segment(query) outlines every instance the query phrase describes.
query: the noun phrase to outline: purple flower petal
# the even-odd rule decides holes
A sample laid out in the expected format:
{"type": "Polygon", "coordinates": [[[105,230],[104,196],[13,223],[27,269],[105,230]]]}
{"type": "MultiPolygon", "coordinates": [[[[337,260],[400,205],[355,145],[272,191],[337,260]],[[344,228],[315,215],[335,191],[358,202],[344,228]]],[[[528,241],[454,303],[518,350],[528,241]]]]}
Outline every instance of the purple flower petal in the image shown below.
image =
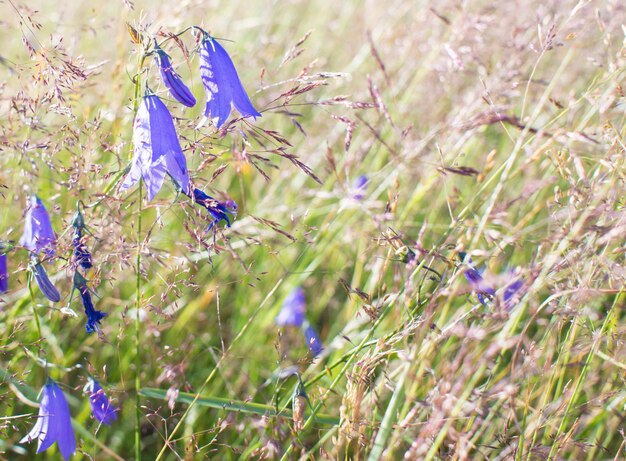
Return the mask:
{"type": "Polygon", "coordinates": [[[30,251],[37,254],[43,251],[50,257],[54,255],[54,250],[56,242],[56,238],[52,227],[48,213],[42,201],[36,195],[32,195],[29,200],[28,209],[26,215],[24,231],[19,243],[30,251]]]}
{"type": "Polygon", "coordinates": [[[85,389],[89,394],[89,398],[93,414],[96,420],[104,424],[109,425],[117,419],[115,408],[111,404],[100,384],[92,378],[89,378],[89,381],[85,389]]]}
{"type": "Polygon", "coordinates": [[[79,265],[84,269],[90,269],[93,265],[92,256],[82,239],[82,227],[75,227],[74,229],[72,243],[74,247],[74,254],[76,262],[79,265]]]}
{"type": "Polygon", "coordinates": [[[306,303],[304,290],[300,287],[298,287],[291,292],[287,298],[283,302],[281,310],[275,320],[276,325],[281,326],[288,326],[301,327],[305,319],[305,313],[306,303]]]}
{"type": "Polygon", "coordinates": [[[100,311],[96,310],[93,303],[89,289],[86,284],[78,287],[78,288],[83,304],[87,320],[85,328],[88,333],[92,333],[99,330],[99,326],[102,319],[108,315],[107,313],[100,311]]]}
{"type": "Polygon", "coordinates": [[[220,127],[226,122],[231,111],[231,105],[234,105],[243,117],[260,117],[261,115],[253,106],[239,78],[233,63],[227,52],[216,40],[205,33],[205,37],[200,46],[200,69],[201,79],[205,88],[207,100],[204,116],[211,118],[216,127],[220,127]]]}
{"type": "Polygon", "coordinates": [[[304,333],[306,343],[309,349],[312,353],[314,357],[318,356],[323,350],[321,339],[313,327],[306,321],[305,325],[303,333],[304,333]]]}
{"type": "Polygon", "coordinates": [[[503,297],[505,309],[509,311],[518,303],[520,299],[524,294],[522,289],[524,285],[524,280],[520,278],[514,280],[506,286],[504,290],[503,297]]]}
{"type": "Polygon", "coordinates": [[[158,48],[156,50],[156,56],[161,76],[165,85],[168,89],[170,93],[174,98],[185,106],[192,107],[196,104],[196,99],[191,91],[184,83],[181,78],[172,66],[168,56],[162,49],[158,48]]]}
{"type": "Polygon", "coordinates": [[[67,461],[76,450],[76,442],[71,422],[71,418],[68,405],[64,395],[60,388],[53,380],[49,379],[42,392],[38,419],[33,428],[26,436],[21,439],[19,443],[31,442],[33,440],[37,439],[39,443],[37,453],[39,453],[46,450],[56,442],[63,458],[67,461]]]}
{"type": "Polygon", "coordinates": [[[7,258],[5,254],[0,254],[0,294],[4,293],[8,291],[8,279],[7,258]]]}
{"type": "Polygon", "coordinates": [[[60,294],[56,288],[52,283],[49,278],[45,269],[41,263],[36,263],[32,268],[32,272],[34,276],[36,282],[40,290],[50,301],[55,302],[59,302],[61,298],[60,294]]]}
{"type": "Polygon", "coordinates": [[[207,231],[208,232],[216,225],[223,220],[226,221],[227,226],[231,227],[231,216],[236,217],[238,209],[236,202],[232,200],[228,200],[225,202],[220,202],[199,189],[194,188],[193,193],[193,200],[208,211],[212,218],[207,231]]]}
{"type": "Polygon", "coordinates": [[[367,175],[359,175],[355,180],[352,186],[352,191],[353,191],[352,195],[354,199],[358,200],[362,200],[365,196],[366,191],[369,179],[367,175]]]}
{"type": "Polygon", "coordinates": [[[472,287],[472,289],[476,292],[479,302],[484,305],[487,301],[492,299],[495,295],[495,290],[490,286],[487,283],[484,279],[480,271],[476,268],[471,259],[464,253],[460,253],[462,261],[466,262],[467,268],[464,272],[465,277],[472,287]]]}
{"type": "Polygon", "coordinates": [[[189,194],[189,179],[186,160],[178,139],[172,118],[165,104],[155,94],[148,94],[143,99],[136,114],[133,134],[134,154],[131,169],[121,187],[122,191],[131,187],[142,177],[146,185],[148,201],[151,201],[161,188],[166,174],[169,173],[185,193],[189,194]]]}

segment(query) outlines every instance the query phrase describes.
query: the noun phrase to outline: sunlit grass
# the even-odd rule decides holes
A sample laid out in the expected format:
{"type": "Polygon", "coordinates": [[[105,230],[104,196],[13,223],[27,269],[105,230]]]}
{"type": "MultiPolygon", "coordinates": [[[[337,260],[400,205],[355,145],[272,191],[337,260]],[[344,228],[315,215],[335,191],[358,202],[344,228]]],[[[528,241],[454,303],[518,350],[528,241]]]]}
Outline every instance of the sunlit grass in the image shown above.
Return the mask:
{"type": "MultiPolygon", "coordinates": [[[[0,186],[0,240],[20,240],[27,194],[35,191],[47,204],[59,239],[58,258],[46,267],[64,299],[53,306],[35,290],[34,304],[26,284],[27,251],[18,248],[9,254],[10,292],[0,300],[1,348],[0,450],[4,459],[32,459],[37,446],[16,444],[35,422],[37,394],[49,372],[67,393],[80,449],[72,459],[134,459],[135,433],[140,432],[142,459],[622,459],[626,454],[623,414],[626,403],[624,345],[626,198],[623,86],[626,55],[622,25],[626,10],[619,2],[511,2],[495,6],[490,2],[393,2],[189,2],[49,5],[3,3],[0,186]],[[167,182],[152,203],[143,202],[139,259],[137,255],[138,189],[120,193],[117,180],[132,155],[133,82],[139,50],[128,34],[127,23],[146,34],[175,33],[196,24],[223,38],[262,119],[241,121],[223,137],[209,125],[196,129],[204,107],[196,54],[186,61],[180,49],[168,41],[173,62],[198,99],[196,107],[186,110],[168,96],[153,65],[142,75],[172,111],[194,184],[221,200],[232,197],[240,207],[234,224],[205,236],[206,216],[167,182]],[[95,266],[88,274],[98,308],[107,312],[101,336],[85,334],[82,308],[77,297],[67,306],[73,278],[70,222],[78,199],[83,201],[95,266]],[[273,322],[285,297],[298,285],[306,291],[307,317],[324,342],[324,352],[313,360],[298,329],[278,329],[273,322]],[[97,377],[120,412],[111,428],[96,423],[82,390],[87,377],[78,364],[97,377]],[[483,307],[463,275],[458,252],[467,251],[497,294],[483,307]],[[504,287],[516,276],[525,280],[523,296],[511,311],[503,306],[504,287]],[[136,426],[135,318],[140,320],[140,428],[136,426]],[[363,200],[353,198],[352,182],[363,173],[370,177],[363,200]],[[136,259],[140,262],[141,310],[136,310],[136,259]],[[294,371],[300,374],[309,400],[293,397],[299,383],[294,371]],[[33,309],[39,314],[43,340],[39,339],[33,309]],[[63,59],[76,65],[82,76],[63,65],[63,59]]],[[[56,459],[61,455],[51,449],[33,459],[56,459]]],[[[195,42],[189,33],[181,38],[190,50],[195,42]]]]}

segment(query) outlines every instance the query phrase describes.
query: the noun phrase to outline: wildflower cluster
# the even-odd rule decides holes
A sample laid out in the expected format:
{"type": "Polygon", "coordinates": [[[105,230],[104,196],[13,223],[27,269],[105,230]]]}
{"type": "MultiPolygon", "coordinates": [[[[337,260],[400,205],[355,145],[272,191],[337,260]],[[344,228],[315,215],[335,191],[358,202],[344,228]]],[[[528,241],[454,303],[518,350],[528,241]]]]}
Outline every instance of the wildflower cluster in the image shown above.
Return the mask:
{"type": "MultiPolygon", "coordinates": [[[[208,233],[223,221],[229,228],[239,209],[233,200],[219,201],[193,185],[185,156],[170,112],[164,100],[146,85],[143,94],[137,105],[133,127],[133,155],[130,164],[117,179],[121,181],[120,190],[128,190],[141,181],[146,185],[146,199],[151,202],[161,189],[167,176],[172,180],[177,191],[190,198],[191,202],[207,210],[208,233]]],[[[210,119],[217,129],[224,126],[234,106],[243,117],[261,117],[260,113],[253,106],[240,81],[232,61],[221,44],[202,29],[194,27],[192,31],[199,36],[198,53],[200,64],[200,77],[206,93],[206,103],[203,122],[210,119]]],[[[48,272],[55,259],[57,240],[48,211],[42,199],[34,194],[29,198],[25,216],[24,231],[18,245],[28,251],[30,277],[28,282],[34,280],[40,291],[50,301],[57,304],[63,297],[48,272]]],[[[76,442],[72,427],[68,403],[60,387],[49,378],[41,393],[39,415],[36,424],[20,442],[38,441],[38,453],[46,450],[56,442],[65,461],[76,451],[76,442]]],[[[101,333],[101,324],[107,313],[98,310],[94,304],[96,293],[89,285],[88,275],[95,262],[86,240],[90,233],[85,220],[86,206],[79,200],[69,229],[71,233],[73,283],[69,303],[76,289],[83,305],[86,319],[85,329],[87,333],[101,333]]],[[[197,101],[193,93],[173,67],[171,59],[156,39],[143,43],[143,59],[153,57],[158,68],[162,83],[175,101],[187,107],[194,107],[197,101]]],[[[84,391],[88,394],[94,418],[104,424],[111,424],[116,418],[116,413],[98,382],[90,377],[84,391]]],[[[17,248],[10,242],[0,242],[0,295],[9,291],[8,253],[17,248]]],[[[319,340],[311,339],[311,349],[316,351],[319,340]]],[[[138,95],[142,90],[137,82],[138,95]]]]}
{"type": "MultiPolygon", "coordinates": [[[[63,458],[67,461],[76,450],[76,440],[72,425],[70,412],[68,403],[62,390],[54,380],[49,377],[40,394],[40,401],[39,414],[36,422],[31,431],[21,439],[19,443],[28,443],[34,440],[38,441],[37,453],[41,453],[49,448],[56,442],[63,458]]],[[[88,396],[94,418],[102,424],[109,425],[117,418],[115,409],[109,401],[99,383],[90,376],[84,389],[88,396]]]]}

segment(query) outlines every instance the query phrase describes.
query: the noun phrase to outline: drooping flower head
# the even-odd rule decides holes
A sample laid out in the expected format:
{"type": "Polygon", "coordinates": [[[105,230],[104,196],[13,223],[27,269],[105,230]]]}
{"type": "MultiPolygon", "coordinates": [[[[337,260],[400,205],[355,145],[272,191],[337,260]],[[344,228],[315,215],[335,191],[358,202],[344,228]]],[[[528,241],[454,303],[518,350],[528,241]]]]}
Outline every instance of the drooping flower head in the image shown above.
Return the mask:
{"type": "Polygon", "coordinates": [[[368,176],[363,174],[357,177],[354,181],[352,187],[352,197],[357,200],[362,200],[365,196],[365,194],[369,180],[368,176]]]}
{"type": "Polygon", "coordinates": [[[495,290],[487,284],[482,275],[465,252],[459,252],[459,258],[465,263],[467,267],[464,273],[465,278],[470,284],[477,295],[478,299],[481,304],[485,305],[487,300],[491,300],[495,295],[495,290]]]}
{"type": "Polygon", "coordinates": [[[8,291],[8,278],[7,259],[6,254],[0,253],[0,294],[4,293],[8,291]]]}
{"type": "Polygon", "coordinates": [[[87,333],[92,333],[100,330],[99,326],[102,319],[109,314],[95,309],[92,299],[90,290],[87,284],[87,280],[79,273],[75,271],[74,278],[74,288],[78,289],[83,305],[87,319],[85,327],[87,333]]]}
{"type": "Polygon", "coordinates": [[[83,216],[78,205],[77,206],[77,210],[72,221],[73,233],[72,243],[74,247],[74,254],[76,263],[84,269],[90,269],[93,265],[92,256],[83,240],[83,231],[85,228],[85,224],[83,216]]]}
{"type": "Polygon", "coordinates": [[[56,243],[56,239],[48,213],[42,201],[36,195],[32,195],[29,200],[28,209],[26,215],[24,231],[20,241],[21,245],[33,253],[38,254],[42,251],[49,257],[53,256],[56,243]]]}
{"type": "Polygon", "coordinates": [[[84,389],[88,393],[93,415],[96,420],[106,425],[109,425],[117,419],[116,411],[112,404],[109,401],[104,391],[98,381],[90,377],[84,389]]]}
{"type": "Polygon", "coordinates": [[[190,90],[184,83],[178,73],[174,69],[171,64],[168,54],[156,44],[155,47],[155,54],[161,76],[163,81],[173,98],[182,104],[188,107],[193,107],[196,103],[196,98],[190,90]]]}
{"type": "Polygon", "coordinates": [[[61,296],[59,292],[52,282],[51,282],[43,265],[35,260],[31,261],[30,269],[40,290],[50,301],[54,302],[58,302],[61,300],[61,296]]]}
{"type": "Polygon", "coordinates": [[[221,127],[229,117],[233,105],[243,117],[260,117],[261,115],[253,106],[241,82],[231,59],[226,51],[217,40],[201,29],[196,28],[202,33],[203,37],[199,47],[200,73],[207,99],[204,115],[212,120],[216,127],[221,127]]]}
{"type": "Polygon", "coordinates": [[[284,326],[292,326],[300,328],[303,324],[305,319],[305,311],[306,307],[305,292],[301,287],[297,287],[285,298],[280,311],[275,320],[276,325],[281,327],[284,326]]]}
{"type": "Polygon", "coordinates": [[[53,380],[49,379],[42,391],[38,418],[34,426],[28,434],[21,439],[19,443],[31,442],[33,440],[38,440],[38,445],[37,454],[46,450],[56,442],[61,453],[65,461],[67,461],[76,450],[76,443],[70,416],[69,407],[62,391],[53,380]]]}
{"type": "Polygon", "coordinates": [[[305,321],[303,327],[303,331],[305,339],[307,346],[315,358],[322,352],[323,348],[321,340],[315,329],[310,325],[308,321],[305,321]]]}
{"type": "Polygon", "coordinates": [[[311,325],[307,319],[305,314],[306,306],[305,292],[301,287],[297,287],[285,298],[280,311],[275,320],[276,325],[280,327],[293,327],[300,328],[303,334],[306,345],[312,353],[314,357],[320,354],[323,349],[321,340],[315,329],[311,325]]]}
{"type": "Polygon", "coordinates": [[[236,217],[238,209],[237,204],[232,200],[228,200],[224,202],[220,202],[207,194],[198,188],[193,188],[193,198],[194,202],[205,208],[211,216],[211,220],[208,227],[207,232],[208,232],[216,225],[223,220],[226,221],[227,227],[231,227],[231,217],[236,217]]]}
{"type": "Polygon", "coordinates": [[[141,101],[135,118],[133,136],[134,154],[130,171],[121,187],[124,190],[130,188],[142,178],[146,185],[148,201],[152,200],[162,185],[167,172],[185,193],[189,195],[189,179],[186,160],[179,141],[172,118],[167,108],[158,96],[148,92],[141,101]]]}

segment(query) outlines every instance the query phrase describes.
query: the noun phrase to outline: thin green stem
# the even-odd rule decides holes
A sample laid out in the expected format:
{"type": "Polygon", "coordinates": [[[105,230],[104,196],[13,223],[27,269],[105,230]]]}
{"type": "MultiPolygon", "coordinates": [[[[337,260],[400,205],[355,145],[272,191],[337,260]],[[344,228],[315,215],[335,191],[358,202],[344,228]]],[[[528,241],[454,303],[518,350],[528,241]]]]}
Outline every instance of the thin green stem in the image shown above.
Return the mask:
{"type": "Polygon", "coordinates": [[[42,336],[40,321],[36,308],[35,295],[32,286],[32,276],[29,274],[27,283],[30,294],[33,312],[38,332],[38,334],[40,341],[43,337],[42,336]]]}
{"type": "Polygon", "coordinates": [[[136,289],[135,324],[135,387],[136,391],[135,395],[136,413],[135,442],[135,459],[138,461],[141,459],[141,442],[140,438],[141,426],[140,396],[141,382],[140,372],[141,368],[140,341],[140,320],[141,298],[141,271],[140,267],[141,263],[141,237],[143,198],[143,186],[141,181],[139,187],[137,237],[136,274],[136,289]]]}
{"type": "MultiPolygon", "coordinates": [[[[136,235],[137,239],[136,268],[136,295],[135,318],[135,415],[136,419],[135,426],[135,461],[141,461],[141,418],[140,399],[141,379],[140,326],[141,294],[141,253],[142,245],[141,241],[142,225],[143,199],[143,184],[140,180],[138,190],[137,215],[137,231],[136,235]]],[[[144,49],[139,55],[138,60],[138,68],[134,83],[134,114],[138,111],[141,88],[141,72],[146,55],[144,49]]]]}

